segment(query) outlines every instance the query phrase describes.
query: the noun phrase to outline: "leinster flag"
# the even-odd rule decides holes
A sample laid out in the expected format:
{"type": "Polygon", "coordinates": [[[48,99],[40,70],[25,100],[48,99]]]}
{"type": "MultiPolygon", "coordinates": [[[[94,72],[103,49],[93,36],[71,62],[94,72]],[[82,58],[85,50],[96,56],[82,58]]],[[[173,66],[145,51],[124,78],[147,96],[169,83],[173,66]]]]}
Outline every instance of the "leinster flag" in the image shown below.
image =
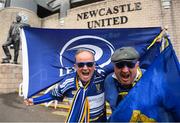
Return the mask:
{"type": "Polygon", "coordinates": [[[178,60],[171,44],[169,44],[169,46],[164,49],[161,53],[149,67],[140,80],[124,99],[118,106],[116,110],[113,113],[110,118],[110,122],[144,122],[171,122],[180,121],[180,65],[178,60]]]}
{"type": "MultiPolygon", "coordinates": [[[[113,69],[110,58],[114,51],[116,49],[123,46],[131,46],[136,48],[143,57],[145,50],[151,43],[159,34],[161,32],[161,28],[157,27],[145,28],[133,28],[111,29],[47,29],[26,27],[21,31],[23,58],[23,94],[25,98],[28,98],[53,85],[60,81],[64,76],[73,71],[74,71],[73,67],[74,63],[74,57],[76,50],[80,48],[84,48],[90,50],[94,52],[95,56],[96,65],[104,69],[108,73],[113,71],[113,69]]],[[[148,62],[144,62],[146,67],[148,62]]]]}

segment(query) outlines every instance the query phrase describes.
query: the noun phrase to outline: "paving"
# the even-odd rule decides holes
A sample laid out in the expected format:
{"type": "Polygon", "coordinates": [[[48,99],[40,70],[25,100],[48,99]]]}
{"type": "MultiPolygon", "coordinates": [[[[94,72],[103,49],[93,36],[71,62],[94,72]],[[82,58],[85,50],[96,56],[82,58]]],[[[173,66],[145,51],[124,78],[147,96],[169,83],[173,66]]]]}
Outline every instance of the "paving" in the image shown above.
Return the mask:
{"type": "Polygon", "coordinates": [[[39,105],[30,106],[26,106],[23,102],[23,98],[18,96],[18,94],[16,93],[10,93],[8,94],[0,94],[0,122],[63,122],[65,121],[65,117],[63,115],[61,116],[59,112],[57,116],[57,113],[55,112],[58,112],[57,109],[49,108],[39,105]]]}

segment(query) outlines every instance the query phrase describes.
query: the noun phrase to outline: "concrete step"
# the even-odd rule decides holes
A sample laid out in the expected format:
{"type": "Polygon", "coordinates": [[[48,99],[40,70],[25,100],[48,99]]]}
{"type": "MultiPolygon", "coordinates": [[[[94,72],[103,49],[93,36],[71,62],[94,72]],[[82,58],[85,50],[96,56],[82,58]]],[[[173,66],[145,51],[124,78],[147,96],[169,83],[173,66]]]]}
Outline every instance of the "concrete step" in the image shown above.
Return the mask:
{"type": "Polygon", "coordinates": [[[53,111],[52,113],[56,115],[67,117],[68,116],[68,112],[60,111],[53,111]]]}
{"type": "MultiPolygon", "coordinates": [[[[70,104],[69,104],[67,99],[66,99],[62,102],[57,102],[59,103],[55,105],[54,103],[49,104],[48,108],[49,107],[56,109],[57,111],[61,111],[59,112],[61,113],[54,113],[58,115],[62,113],[61,112],[64,112],[61,114],[67,114],[70,108],[70,104]]],[[[110,104],[106,103],[107,109],[106,108],[107,116],[110,116],[111,114],[112,113],[110,107],[109,109],[109,105],[110,104]]],[[[40,105],[46,106],[46,104],[42,104],[40,105]]]]}

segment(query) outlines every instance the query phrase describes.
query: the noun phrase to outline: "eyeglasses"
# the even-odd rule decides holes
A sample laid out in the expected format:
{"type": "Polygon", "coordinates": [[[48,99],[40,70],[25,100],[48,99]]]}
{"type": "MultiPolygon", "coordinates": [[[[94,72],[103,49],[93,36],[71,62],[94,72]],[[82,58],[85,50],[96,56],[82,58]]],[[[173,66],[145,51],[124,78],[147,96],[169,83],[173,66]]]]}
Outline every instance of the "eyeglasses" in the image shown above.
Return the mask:
{"type": "Polygon", "coordinates": [[[86,65],[88,67],[93,67],[94,63],[95,62],[80,62],[75,64],[80,68],[84,67],[86,65]]]}
{"type": "Polygon", "coordinates": [[[133,60],[135,61],[123,61],[116,63],[115,64],[116,67],[119,68],[119,69],[125,67],[123,66],[127,66],[129,68],[134,68],[136,63],[137,63],[137,60],[133,60]]]}

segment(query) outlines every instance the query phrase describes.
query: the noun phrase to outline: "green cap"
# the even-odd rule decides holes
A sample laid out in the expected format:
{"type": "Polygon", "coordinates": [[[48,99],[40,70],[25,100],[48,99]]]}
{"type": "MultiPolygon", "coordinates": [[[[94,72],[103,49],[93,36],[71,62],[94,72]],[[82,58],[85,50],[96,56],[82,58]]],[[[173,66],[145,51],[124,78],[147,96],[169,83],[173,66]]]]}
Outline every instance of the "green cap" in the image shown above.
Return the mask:
{"type": "Polygon", "coordinates": [[[111,61],[115,63],[121,61],[129,61],[138,60],[140,56],[139,55],[139,54],[136,50],[135,48],[131,47],[122,47],[116,50],[115,51],[111,57],[111,61]]]}

